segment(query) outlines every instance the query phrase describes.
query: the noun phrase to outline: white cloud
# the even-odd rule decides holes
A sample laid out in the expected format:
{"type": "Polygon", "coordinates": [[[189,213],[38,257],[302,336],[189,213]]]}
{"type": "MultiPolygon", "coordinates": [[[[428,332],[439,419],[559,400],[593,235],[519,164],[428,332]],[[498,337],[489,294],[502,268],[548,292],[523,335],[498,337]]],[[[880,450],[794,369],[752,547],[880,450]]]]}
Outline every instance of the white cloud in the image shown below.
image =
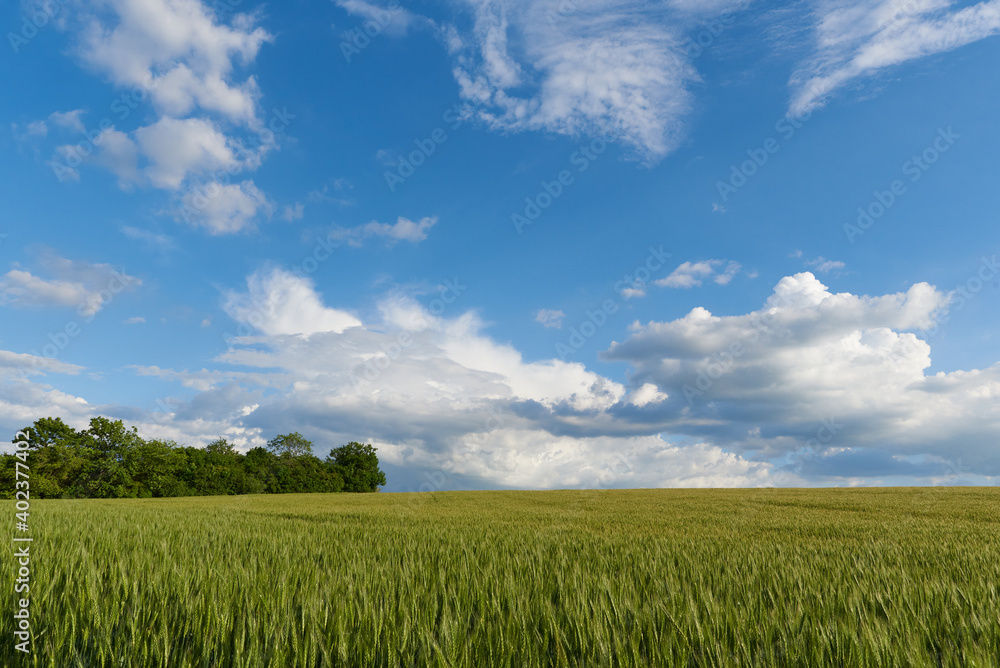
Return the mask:
{"type": "Polygon", "coordinates": [[[143,317],[132,317],[124,321],[125,324],[144,324],[147,320],[143,317]]]}
{"type": "Polygon", "coordinates": [[[430,20],[415,14],[401,6],[398,2],[392,3],[387,7],[377,5],[361,0],[335,0],[335,4],[351,14],[359,17],[368,25],[377,26],[379,33],[394,37],[404,36],[413,26],[425,24],[433,24],[430,20]]]}
{"type": "Polygon", "coordinates": [[[163,251],[173,250],[177,245],[173,238],[166,235],[130,226],[123,226],[121,229],[122,233],[127,237],[141,242],[150,248],[163,251]]]}
{"type": "Polygon", "coordinates": [[[845,263],[841,261],[827,260],[821,256],[819,257],[805,262],[806,266],[812,267],[816,271],[823,273],[828,273],[831,271],[845,268],[845,263]]]}
{"type": "Polygon", "coordinates": [[[700,286],[706,280],[710,278],[719,285],[727,285],[742,267],[738,262],[712,259],[698,262],[687,261],[678,266],[670,275],[654,282],[656,286],[676,288],[688,288],[700,286]],[[719,267],[724,267],[723,271],[718,272],[719,267]]]}
{"type": "Polygon", "coordinates": [[[76,305],[85,301],[90,294],[83,285],[75,282],[56,280],[47,280],[39,278],[26,271],[20,270],[11,270],[0,278],[0,299],[4,305],[27,306],[51,305],[66,306],[76,305]]]}
{"type": "Polygon", "coordinates": [[[741,266],[738,262],[732,261],[727,262],[724,270],[713,278],[714,282],[720,285],[727,285],[738,272],[741,268],[741,266]]]}
{"type": "Polygon", "coordinates": [[[113,128],[109,128],[99,135],[98,149],[93,158],[94,163],[104,167],[118,176],[119,187],[126,190],[143,181],[139,169],[139,162],[140,154],[139,149],[128,135],[113,128]]]}
{"type": "Polygon", "coordinates": [[[463,98],[476,106],[478,116],[491,126],[505,131],[540,130],[569,135],[583,134],[619,140],[633,147],[644,160],[655,162],[676,147],[682,135],[683,119],[692,104],[688,86],[699,77],[680,49],[685,30],[693,25],[685,8],[635,2],[584,1],[467,0],[476,18],[471,34],[449,33],[449,47],[457,61],[454,73],[463,98]]]}
{"type": "Polygon", "coordinates": [[[626,398],[627,403],[640,407],[653,403],[658,403],[668,398],[668,395],[660,392],[655,384],[651,383],[645,383],[628,394],[626,398]]]}
{"type": "Polygon", "coordinates": [[[76,132],[82,133],[86,130],[80,116],[84,113],[82,109],[77,109],[66,112],[54,112],[48,117],[49,121],[56,125],[76,132]]]}
{"type": "MultiPolygon", "coordinates": [[[[638,437],[584,437],[556,436],[540,430],[520,429],[496,429],[483,434],[472,434],[460,439],[446,457],[433,457],[429,463],[452,476],[461,475],[503,486],[537,489],[627,487],[633,488],[682,487],[692,488],[769,486],[774,484],[770,465],[746,460],[716,447],[702,443],[683,446],[669,443],[656,436],[638,437]]],[[[425,458],[400,456],[399,451],[408,452],[412,448],[384,447],[391,460],[401,466],[423,463],[425,458]]]]}
{"type": "Polygon", "coordinates": [[[18,307],[42,307],[46,306],[75,307],[79,315],[85,317],[93,316],[119,293],[140,286],[142,281],[107,264],[92,264],[80,261],[72,261],[47,252],[39,260],[42,269],[52,277],[43,278],[21,268],[12,269],[0,277],[0,305],[18,307]]]}
{"type": "Polygon", "coordinates": [[[148,91],[153,103],[160,113],[174,117],[186,115],[198,110],[222,114],[231,121],[248,126],[256,126],[258,89],[254,77],[233,81],[234,63],[252,63],[263,44],[271,39],[267,32],[254,25],[256,19],[246,14],[235,14],[229,26],[219,23],[216,15],[198,0],[102,0],[88,6],[89,13],[82,15],[84,27],[79,48],[80,55],[90,66],[109,76],[116,85],[129,88],[141,87],[148,91]]]}
{"type": "Polygon", "coordinates": [[[948,51],[993,35],[1000,33],[1000,0],[994,0],[958,7],[949,0],[825,0],[816,11],[815,54],[797,70],[792,79],[793,92],[789,112],[801,116],[823,105],[834,92],[856,79],[872,75],[883,69],[925,56],[948,51]]]}
{"type": "Polygon", "coordinates": [[[561,328],[565,314],[562,310],[540,309],[536,314],[535,321],[542,324],[545,328],[561,328]]]}
{"type": "Polygon", "coordinates": [[[281,217],[288,222],[292,222],[304,218],[304,205],[301,203],[295,203],[297,204],[285,206],[281,217]]]}
{"type": "Polygon", "coordinates": [[[634,325],[631,337],[612,346],[604,357],[632,363],[634,385],[650,383],[669,396],[659,412],[661,430],[698,435],[725,449],[750,450],[769,456],[801,450],[827,419],[841,425],[829,445],[868,448],[896,455],[931,455],[945,459],[958,457],[992,475],[1000,474],[1000,460],[994,454],[1000,419],[1000,363],[984,370],[925,373],[930,364],[930,346],[912,331],[932,326],[948,297],[925,283],[917,284],[904,293],[872,297],[832,293],[809,272],[781,279],[763,308],[745,315],[718,317],[699,307],[678,320],[634,325]],[[758,428],[758,436],[747,435],[758,428]]]}
{"type": "Polygon", "coordinates": [[[417,243],[427,238],[427,231],[437,223],[437,217],[424,217],[418,223],[400,216],[395,224],[381,223],[374,221],[352,228],[335,227],[328,235],[330,239],[345,240],[349,245],[357,247],[361,246],[364,240],[371,237],[381,237],[392,243],[399,241],[407,241],[413,243],[417,243]]]}
{"type": "MultiPolygon", "coordinates": [[[[377,444],[382,462],[402,468],[393,482],[397,489],[416,488],[420,471],[447,470],[453,485],[554,487],[577,486],[721,486],[771,484],[770,465],[748,461],[708,444],[678,445],[650,435],[605,435],[597,424],[626,397],[624,387],[586,369],[582,364],[550,360],[527,361],[514,347],[491,340],[478,317],[453,305],[449,314],[436,315],[410,297],[393,292],[378,302],[379,322],[332,331],[317,331],[307,338],[286,336],[309,328],[287,324],[282,309],[294,312],[332,311],[306,281],[278,271],[276,282],[296,284],[280,298],[275,289],[251,288],[238,308],[227,307],[228,312],[244,318],[255,301],[260,314],[255,330],[276,333],[239,338],[217,361],[254,372],[173,372],[159,368],[141,371],[200,390],[206,404],[178,403],[176,412],[192,420],[211,407],[212,415],[235,414],[253,404],[243,395],[229,389],[233,382],[275,389],[232,423],[270,433],[289,421],[326,443],[358,438],[377,444]]],[[[654,405],[664,397],[654,388],[641,388],[629,397],[629,406],[654,405]]],[[[247,282],[260,283],[255,275],[247,282]]]]}
{"type": "MultiPolygon", "coordinates": [[[[378,302],[379,323],[314,332],[310,337],[287,336],[309,328],[291,324],[283,311],[341,313],[326,306],[308,282],[281,271],[249,277],[250,290],[226,309],[238,317],[260,312],[255,331],[275,333],[241,338],[218,361],[254,371],[174,371],[152,367],[139,369],[140,374],[179,383],[200,392],[192,400],[171,400],[171,411],[159,428],[192,434],[226,414],[228,429],[251,432],[243,440],[248,445],[261,434],[280,433],[288,422],[325,444],[360,438],[375,444],[395,489],[416,489],[423,480],[418,475],[437,471],[446,487],[511,485],[537,488],[615,486],[724,486],[773,484],[770,464],[749,461],[708,444],[677,445],[655,436],[603,435],[592,424],[624,398],[624,388],[576,364],[554,360],[526,361],[513,347],[490,340],[477,316],[451,305],[453,313],[436,315],[407,295],[392,293],[378,302]],[[276,289],[263,284],[295,285],[294,289],[276,289]]],[[[654,405],[663,398],[655,388],[642,388],[630,396],[629,405],[654,405]]]]}
{"type": "MultiPolygon", "coordinates": [[[[443,474],[446,486],[602,487],[607,486],[711,486],[872,482],[881,471],[902,472],[925,481],[955,480],[948,467],[958,458],[984,475],[1000,474],[1000,460],[994,454],[1000,418],[1000,367],[927,375],[930,347],[907,330],[931,325],[948,297],[927,284],[917,284],[904,293],[870,297],[832,293],[809,272],[783,278],[763,307],[746,315],[718,317],[699,307],[679,320],[633,325],[630,338],[612,347],[605,357],[631,363],[630,390],[578,364],[551,359],[528,361],[511,345],[492,340],[478,316],[453,302],[437,313],[398,291],[377,301],[378,319],[368,323],[326,304],[309,280],[277,269],[248,276],[246,292],[227,294],[223,306],[231,316],[249,325],[215,361],[234,368],[184,371],[145,367],[137,372],[195,390],[195,396],[168,399],[169,412],[144,422],[152,431],[190,442],[233,433],[246,447],[263,441],[262,435],[298,429],[316,440],[334,444],[359,439],[376,444],[396,489],[416,489],[421,472],[443,474]],[[807,445],[831,425],[836,439],[807,445]],[[693,397],[685,386],[703,388],[693,397]]],[[[32,385],[32,397],[46,396],[43,387],[32,385]]],[[[0,389],[0,403],[14,395],[0,389]]]]}
{"type": "Polygon", "coordinates": [[[36,136],[43,137],[47,135],[48,129],[46,123],[43,121],[35,121],[28,124],[26,131],[29,136],[36,136]]]}
{"type": "Polygon", "coordinates": [[[29,375],[38,375],[46,372],[70,375],[78,375],[85,369],[81,366],[64,362],[54,358],[40,355],[13,352],[0,349],[0,378],[7,379],[29,375]]]}
{"type": "Polygon", "coordinates": [[[252,180],[223,185],[213,182],[186,193],[182,198],[182,205],[177,213],[178,217],[195,226],[205,228],[210,234],[217,235],[230,234],[252,229],[259,213],[263,213],[269,216],[273,213],[274,205],[256,186],[252,180]]]}
{"type": "Polygon", "coordinates": [[[209,120],[194,118],[180,120],[169,118],[163,118],[153,124],[138,129],[135,134],[137,142],[143,153],[149,160],[150,164],[146,171],[149,180],[155,187],[167,189],[178,189],[192,172],[196,174],[230,168],[238,163],[226,137],[209,120]]]}
{"type": "Polygon", "coordinates": [[[344,311],[325,307],[316,293],[310,280],[279,269],[255,272],[247,278],[248,291],[244,293],[228,292],[224,295],[223,308],[230,317],[268,335],[309,335],[321,332],[342,332],[348,328],[361,326],[361,322],[354,316],[344,311]]]}
{"type": "MultiPolygon", "coordinates": [[[[213,234],[228,234],[252,228],[260,213],[271,215],[274,206],[250,179],[222,186],[217,181],[257,168],[266,154],[277,145],[273,134],[263,135],[264,125],[259,115],[257,81],[251,76],[242,79],[234,74],[237,65],[250,65],[270,35],[256,25],[256,15],[236,14],[228,21],[198,0],[100,0],[75,7],[74,21],[64,21],[64,26],[78,27],[80,34],[77,53],[91,69],[107,76],[120,87],[149,98],[159,118],[130,132],[109,127],[94,142],[96,146],[60,145],[51,164],[62,179],[79,180],[78,170],[63,163],[99,165],[117,175],[121,189],[149,186],[171,192],[180,218],[213,234]],[[245,149],[246,138],[254,148],[245,149]]],[[[50,114],[49,123],[83,131],[82,110],[50,114]]]]}

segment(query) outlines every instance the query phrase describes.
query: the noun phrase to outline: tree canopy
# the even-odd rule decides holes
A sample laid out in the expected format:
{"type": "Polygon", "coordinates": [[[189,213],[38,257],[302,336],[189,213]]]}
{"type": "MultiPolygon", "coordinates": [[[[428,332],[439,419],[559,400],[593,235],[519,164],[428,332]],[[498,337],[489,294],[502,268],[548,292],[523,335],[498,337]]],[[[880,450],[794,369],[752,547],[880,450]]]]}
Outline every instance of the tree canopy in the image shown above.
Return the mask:
{"type": "MultiPolygon", "coordinates": [[[[224,438],[216,439],[203,448],[186,447],[169,440],[142,438],[135,427],[126,427],[122,421],[99,417],[91,419],[88,428],[77,431],[57,417],[45,417],[21,431],[27,437],[32,477],[31,494],[41,498],[129,498],[307,492],[374,492],[386,484],[385,474],[379,470],[375,447],[354,442],[332,450],[325,461],[313,455],[313,443],[297,432],[276,436],[267,443],[267,448],[256,447],[243,454],[224,438]]],[[[0,468],[13,479],[14,455],[1,455],[0,468]]],[[[2,490],[9,499],[11,490],[2,490]]]]}
{"type": "Polygon", "coordinates": [[[385,474],[380,470],[375,448],[370,445],[365,445],[355,442],[351,442],[343,446],[333,449],[327,457],[327,462],[333,470],[340,474],[345,483],[345,491],[352,492],[373,492],[386,484],[385,474]]]}

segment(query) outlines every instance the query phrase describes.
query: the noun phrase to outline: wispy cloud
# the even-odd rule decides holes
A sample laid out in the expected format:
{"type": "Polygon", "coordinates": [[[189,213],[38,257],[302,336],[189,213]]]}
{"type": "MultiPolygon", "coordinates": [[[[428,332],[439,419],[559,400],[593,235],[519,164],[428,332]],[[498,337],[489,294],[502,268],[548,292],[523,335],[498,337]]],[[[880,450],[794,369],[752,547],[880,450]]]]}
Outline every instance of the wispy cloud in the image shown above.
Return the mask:
{"type": "Polygon", "coordinates": [[[793,93],[789,112],[798,115],[806,114],[826,103],[830,96],[853,80],[873,74],[886,68],[929,55],[949,51],[990,36],[1000,34],[1000,0],[991,0],[957,8],[954,2],[946,0],[825,0],[817,7],[814,35],[816,53],[796,71],[792,78],[793,93]]]}
{"type": "Polygon", "coordinates": [[[381,223],[374,221],[353,228],[336,227],[328,234],[329,238],[348,242],[349,246],[360,247],[364,241],[372,237],[381,238],[391,244],[400,241],[419,243],[427,238],[427,233],[438,221],[437,217],[425,217],[416,222],[400,216],[395,224],[381,223]]]}
{"type": "Polygon", "coordinates": [[[285,206],[282,213],[282,217],[285,221],[290,222],[304,218],[304,205],[301,203],[296,203],[293,205],[289,205],[285,206]]]}
{"type": "Polygon", "coordinates": [[[463,98],[474,105],[480,118],[492,127],[507,131],[538,130],[570,135],[600,136],[629,144],[641,158],[654,163],[676,147],[683,136],[685,116],[692,104],[688,86],[699,78],[679,45],[690,22],[689,7],[633,2],[567,2],[563,0],[467,0],[476,20],[470,34],[455,32],[447,42],[457,64],[454,71],[463,98]]]}
{"type": "Polygon", "coordinates": [[[703,281],[710,279],[718,285],[727,285],[739,271],[741,266],[738,262],[713,259],[696,262],[685,261],[669,275],[654,282],[656,286],[675,288],[690,288],[702,285],[703,281]]]}
{"type": "Polygon", "coordinates": [[[31,272],[18,266],[0,277],[0,305],[19,307],[75,307],[79,315],[85,317],[93,316],[118,293],[136,288],[142,284],[141,280],[107,264],[96,264],[65,259],[47,250],[39,259],[39,264],[46,277],[31,272]]]}
{"type": "Polygon", "coordinates": [[[828,260],[821,256],[814,259],[805,261],[805,264],[820,273],[829,273],[830,271],[842,269],[846,266],[844,262],[833,260],[828,260]]]}
{"type": "Polygon", "coordinates": [[[536,313],[535,321],[542,324],[545,328],[561,328],[565,314],[562,310],[542,309],[536,313]]]}

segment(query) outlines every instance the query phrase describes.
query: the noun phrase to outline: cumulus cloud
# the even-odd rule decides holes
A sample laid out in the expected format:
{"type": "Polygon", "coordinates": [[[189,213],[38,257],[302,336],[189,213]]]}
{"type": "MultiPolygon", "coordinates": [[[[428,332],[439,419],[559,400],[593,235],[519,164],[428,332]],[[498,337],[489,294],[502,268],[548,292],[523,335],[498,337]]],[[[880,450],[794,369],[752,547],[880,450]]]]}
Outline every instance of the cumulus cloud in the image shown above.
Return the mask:
{"type": "Polygon", "coordinates": [[[74,307],[79,315],[85,317],[93,316],[120,292],[133,289],[142,284],[141,280],[107,264],[95,264],[65,259],[47,250],[39,259],[40,268],[49,277],[42,277],[20,267],[12,269],[0,277],[0,305],[16,307],[43,307],[47,306],[74,307]]]}
{"type": "Polygon", "coordinates": [[[168,189],[178,189],[191,172],[198,173],[221,170],[231,167],[237,162],[226,136],[211,122],[205,119],[193,118],[181,120],[165,117],[153,124],[138,129],[135,133],[137,143],[150,163],[146,172],[153,187],[168,189]]]}
{"type": "Polygon", "coordinates": [[[271,217],[275,205],[256,186],[252,180],[246,180],[239,183],[233,183],[224,185],[214,182],[188,192],[182,197],[181,206],[177,212],[177,217],[197,227],[204,227],[210,234],[217,235],[230,234],[251,229],[261,213],[271,217]]]}
{"type": "Polygon", "coordinates": [[[668,398],[668,395],[660,392],[656,385],[652,383],[645,383],[630,392],[626,398],[627,403],[640,407],[653,403],[658,403],[668,398]]]}
{"type": "MultiPolygon", "coordinates": [[[[171,415],[187,421],[227,413],[239,427],[277,433],[293,424],[326,444],[361,438],[376,445],[395,489],[417,489],[424,474],[436,473],[439,487],[694,486],[772,485],[771,464],[750,461],[707,443],[673,444],[653,434],[604,433],[597,425],[626,400],[626,388],[579,365],[554,359],[529,361],[510,345],[492,340],[478,316],[451,303],[447,312],[420,303],[416,297],[392,291],[377,302],[377,320],[358,326],[313,328],[289,323],[287,313],[341,313],[325,304],[309,282],[278,270],[249,278],[250,289],[225,309],[232,315],[245,319],[254,301],[260,314],[249,335],[238,338],[216,361],[241,371],[203,369],[191,372],[152,368],[139,371],[199,390],[195,399],[171,403],[171,415]],[[292,289],[268,289],[271,283],[296,286],[292,289]],[[288,335],[316,329],[308,337],[288,335]]],[[[653,406],[664,397],[655,387],[643,387],[627,396],[630,407],[653,406]]],[[[295,319],[314,322],[322,316],[295,319]]]]}
{"type": "MultiPolygon", "coordinates": [[[[783,278],[760,308],[744,315],[719,317],[699,307],[677,320],[632,325],[628,338],[611,346],[604,358],[631,365],[627,387],[578,364],[552,359],[526,359],[513,345],[494,340],[478,314],[460,306],[461,294],[427,304],[396,290],[379,299],[370,322],[328,304],[309,280],[278,268],[249,275],[246,290],[224,294],[223,309],[242,325],[213,368],[193,371],[143,367],[137,373],[192,390],[197,394],[166,399],[155,413],[133,411],[135,422],[159,433],[202,444],[223,433],[250,448],[266,435],[297,429],[326,446],[357,439],[376,444],[395,489],[416,489],[425,479],[443,487],[711,486],[825,483],[855,484],[877,480],[971,481],[949,470],[972,466],[981,476],[1000,475],[994,439],[1000,425],[1000,364],[988,369],[927,374],[931,348],[913,332],[933,324],[949,296],[922,282],[901,293],[873,296],[834,293],[809,272],[783,278]]],[[[38,384],[21,387],[40,403],[57,401],[38,384]]],[[[0,355],[0,364],[29,365],[32,360],[0,355]]],[[[15,395],[0,388],[0,403],[15,395]]],[[[97,409],[77,406],[73,416],[97,409]]]]}
{"type": "Polygon", "coordinates": [[[662,429],[704,436],[725,449],[750,450],[769,456],[800,450],[819,434],[824,445],[832,436],[820,430],[825,419],[837,423],[835,445],[876,449],[896,455],[928,455],[943,458],[961,457],[992,475],[1000,474],[1000,457],[995,452],[996,435],[1000,422],[1000,364],[982,370],[927,373],[931,347],[914,332],[932,326],[949,296],[922,282],[901,293],[872,297],[832,292],[809,272],[782,279],[761,309],[742,316],[716,316],[699,307],[678,320],[634,325],[630,337],[608,349],[604,357],[631,363],[633,384],[651,383],[670,397],[659,405],[656,421],[662,429]]]}
{"type": "MultiPolygon", "coordinates": [[[[159,118],[133,130],[101,126],[101,133],[84,144],[59,145],[51,164],[60,180],[79,180],[79,164],[97,165],[117,175],[120,188],[151,187],[170,192],[180,219],[219,235],[251,229],[261,213],[272,214],[272,205],[250,179],[223,186],[217,183],[224,173],[230,176],[256,169],[266,154],[276,146],[273,133],[267,132],[258,110],[259,91],[254,77],[239,78],[235,73],[238,65],[250,65],[271,35],[255,25],[257,17],[238,13],[227,22],[198,0],[104,0],[74,7],[74,20],[63,23],[80,32],[76,53],[91,69],[110,78],[118,86],[150,100],[159,118]]],[[[48,123],[83,131],[82,110],[50,114],[48,123]]]]}
{"type": "Polygon", "coordinates": [[[917,58],[953,50],[965,45],[1000,33],[1000,0],[994,0],[958,7],[951,0],[825,0],[818,5],[814,30],[815,54],[792,76],[793,93],[789,112],[798,115],[806,114],[823,105],[832,94],[852,81],[917,58]]]}
{"type": "Polygon", "coordinates": [[[425,217],[416,222],[400,216],[395,224],[381,223],[373,221],[360,226],[351,228],[336,227],[327,235],[331,239],[345,241],[351,246],[360,247],[366,239],[373,237],[381,237],[391,244],[401,241],[416,243],[426,240],[428,231],[438,222],[437,217],[425,217]]]}
{"type": "Polygon", "coordinates": [[[109,76],[116,85],[129,88],[138,87],[148,92],[155,107],[165,116],[180,117],[199,110],[218,113],[237,123],[250,126],[258,124],[256,109],[259,92],[253,76],[237,82],[234,77],[234,65],[252,62],[263,44],[272,39],[266,31],[256,26],[254,17],[247,14],[236,14],[229,25],[220,23],[217,15],[198,0],[103,0],[89,4],[82,18],[83,27],[78,53],[93,68],[109,76]]]}
{"type": "Polygon", "coordinates": [[[255,272],[247,278],[247,292],[228,291],[223,298],[223,308],[230,317],[268,335],[309,335],[321,332],[342,332],[348,328],[360,326],[361,322],[354,316],[344,311],[325,307],[310,280],[277,268],[255,272]]]}
{"type": "Polygon", "coordinates": [[[710,278],[717,284],[726,286],[741,268],[739,262],[712,259],[698,262],[684,262],[669,275],[653,283],[658,286],[676,288],[690,288],[702,285],[703,281],[710,278]]]}

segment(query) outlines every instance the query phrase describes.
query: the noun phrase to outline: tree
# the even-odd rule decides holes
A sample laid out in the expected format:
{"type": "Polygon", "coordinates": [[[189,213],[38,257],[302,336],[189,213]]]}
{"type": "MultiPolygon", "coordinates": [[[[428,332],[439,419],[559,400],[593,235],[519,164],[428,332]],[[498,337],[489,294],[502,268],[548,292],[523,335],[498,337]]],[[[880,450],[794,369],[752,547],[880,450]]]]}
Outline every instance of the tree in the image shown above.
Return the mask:
{"type": "Polygon", "coordinates": [[[96,417],[91,419],[89,428],[80,434],[85,440],[84,452],[89,460],[83,484],[87,496],[95,498],[133,498],[139,495],[141,487],[135,480],[135,475],[140,471],[139,448],[145,443],[139,436],[135,427],[126,428],[121,420],[113,421],[103,417],[96,417]]]}
{"type": "Polygon", "coordinates": [[[275,454],[281,456],[294,457],[312,454],[313,443],[305,438],[298,432],[277,436],[266,444],[268,449],[275,454]]]}
{"type": "Polygon", "coordinates": [[[378,488],[386,485],[386,478],[384,472],[380,470],[375,448],[371,445],[352,442],[331,451],[326,460],[327,464],[343,478],[345,492],[375,492],[378,488]]]}
{"type": "Polygon", "coordinates": [[[219,438],[205,446],[205,451],[211,453],[225,456],[238,454],[233,445],[228,442],[226,438],[219,438]]]}
{"type": "Polygon", "coordinates": [[[48,417],[36,420],[33,425],[22,430],[27,438],[28,448],[33,450],[58,444],[64,444],[78,438],[79,434],[71,427],[67,425],[58,417],[48,417]]]}
{"type": "Polygon", "coordinates": [[[256,447],[249,450],[246,454],[243,461],[249,483],[249,493],[274,493],[273,468],[278,457],[262,447],[256,447]]]}
{"type": "Polygon", "coordinates": [[[174,441],[153,439],[138,445],[135,453],[138,464],[134,479],[140,486],[138,497],[168,497],[190,495],[190,490],[179,477],[185,466],[185,453],[174,441]]]}
{"type": "Polygon", "coordinates": [[[74,488],[78,485],[83,474],[89,466],[87,440],[83,435],[67,425],[59,418],[46,417],[36,420],[33,425],[22,430],[27,439],[32,471],[32,495],[39,498],[75,497],[74,488]]]}

